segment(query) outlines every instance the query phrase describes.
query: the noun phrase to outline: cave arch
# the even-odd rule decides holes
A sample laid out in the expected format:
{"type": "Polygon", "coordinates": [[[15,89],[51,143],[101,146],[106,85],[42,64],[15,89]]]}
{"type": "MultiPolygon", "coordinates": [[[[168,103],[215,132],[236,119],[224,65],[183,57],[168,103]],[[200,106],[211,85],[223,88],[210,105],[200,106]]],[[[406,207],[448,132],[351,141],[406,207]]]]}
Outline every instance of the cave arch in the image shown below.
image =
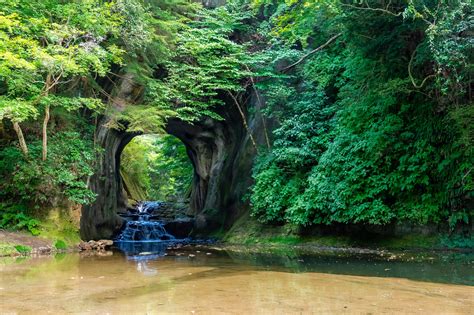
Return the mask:
{"type": "MultiPolygon", "coordinates": [[[[231,223],[242,213],[246,211],[246,207],[241,198],[251,183],[251,168],[255,150],[251,143],[247,132],[243,127],[240,115],[233,106],[224,105],[217,111],[224,119],[219,121],[209,118],[205,118],[198,122],[193,124],[177,119],[172,119],[167,122],[165,131],[181,140],[185,145],[194,169],[194,176],[192,184],[190,200],[190,208],[195,217],[195,231],[208,231],[231,223]]],[[[96,173],[89,180],[89,188],[98,195],[94,203],[83,207],[81,216],[80,233],[83,240],[111,238],[119,231],[125,221],[116,213],[126,210],[127,203],[120,174],[120,156],[124,147],[139,133],[132,133],[109,128],[105,126],[108,121],[108,117],[103,117],[98,124],[96,131],[96,141],[104,150],[100,159],[97,163],[96,173]]],[[[260,127],[257,119],[253,119],[248,122],[250,129],[257,140],[263,143],[264,139],[259,134],[260,127]]]]}

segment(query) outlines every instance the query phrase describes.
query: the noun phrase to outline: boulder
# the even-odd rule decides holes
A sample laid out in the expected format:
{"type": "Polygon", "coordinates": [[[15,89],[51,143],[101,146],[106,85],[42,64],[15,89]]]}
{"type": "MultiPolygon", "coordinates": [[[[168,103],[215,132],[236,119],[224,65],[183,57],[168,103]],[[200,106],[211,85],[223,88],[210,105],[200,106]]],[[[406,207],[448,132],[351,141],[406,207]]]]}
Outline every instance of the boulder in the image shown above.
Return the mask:
{"type": "Polygon", "coordinates": [[[113,245],[113,241],[111,240],[102,240],[96,241],[92,240],[87,242],[82,241],[78,246],[79,251],[89,251],[91,250],[104,251],[106,247],[113,245]]]}

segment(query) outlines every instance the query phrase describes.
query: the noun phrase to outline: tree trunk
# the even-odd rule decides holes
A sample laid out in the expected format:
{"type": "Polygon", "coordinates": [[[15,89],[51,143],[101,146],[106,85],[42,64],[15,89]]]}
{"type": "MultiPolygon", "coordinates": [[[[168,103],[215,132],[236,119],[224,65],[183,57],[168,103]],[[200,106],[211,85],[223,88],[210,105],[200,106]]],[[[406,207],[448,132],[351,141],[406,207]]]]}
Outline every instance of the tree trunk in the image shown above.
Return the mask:
{"type": "Polygon", "coordinates": [[[42,153],[42,159],[44,162],[47,158],[47,128],[50,117],[50,109],[49,105],[46,105],[45,110],[45,114],[43,123],[43,127],[42,134],[43,132],[42,153]]]}
{"type": "Polygon", "coordinates": [[[25,156],[25,157],[28,156],[28,150],[23,134],[22,130],[18,122],[13,122],[13,127],[18,137],[20,147],[22,152],[25,156]]]}
{"type": "MultiPolygon", "coordinates": [[[[47,128],[50,117],[50,108],[49,104],[45,106],[45,115],[43,123],[42,134],[43,139],[42,140],[42,159],[44,162],[47,158],[47,150],[48,152],[47,145],[47,128]]],[[[48,74],[46,80],[46,84],[44,94],[46,97],[49,93],[49,89],[53,86],[51,86],[52,82],[52,78],[50,74],[48,74]]]]}

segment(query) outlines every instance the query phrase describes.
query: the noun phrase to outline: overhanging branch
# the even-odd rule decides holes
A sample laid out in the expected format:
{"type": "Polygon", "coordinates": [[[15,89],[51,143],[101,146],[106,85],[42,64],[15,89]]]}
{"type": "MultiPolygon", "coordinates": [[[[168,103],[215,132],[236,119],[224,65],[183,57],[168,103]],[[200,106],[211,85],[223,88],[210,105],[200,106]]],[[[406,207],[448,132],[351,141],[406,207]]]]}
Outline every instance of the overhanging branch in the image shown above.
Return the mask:
{"type": "Polygon", "coordinates": [[[338,33],[329,39],[327,42],[320,46],[314,49],[306,54],[297,61],[294,63],[286,67],[281,71],[284,72],[285,72],[290,69],[301,63],[303,61],[308,57],[313,54],[323,49],[330,44],[340,36],[342,35],[342,33],[338,33]]]}

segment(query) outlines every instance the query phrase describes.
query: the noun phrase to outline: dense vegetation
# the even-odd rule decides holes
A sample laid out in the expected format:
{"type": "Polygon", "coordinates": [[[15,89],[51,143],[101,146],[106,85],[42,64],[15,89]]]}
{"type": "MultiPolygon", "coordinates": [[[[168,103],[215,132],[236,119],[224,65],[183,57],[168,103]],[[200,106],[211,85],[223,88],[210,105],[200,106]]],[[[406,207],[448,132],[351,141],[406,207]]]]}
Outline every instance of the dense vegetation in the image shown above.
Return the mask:
{"type": "MultiPolygon", "coordinates": [[[[343,223],[383,224],[397,222],[450,224],[451,228],[472,222],[474,203],[474,107],[472,103],[472,3],[464,0],[448,1],[413,0],[407,1],[260,0],[236,0],[216,9],[202,9],[198,4],[175,0],[59,1],[0,0],[0,117],[3,124],[0,147],[0,199],[4,225],[19,225],[11,218],[18,210],[54,206],[67,202],[89,204],[95,197],[86,185],[101,152],[94,143],[94,130],[102,113],[112,117],[108,127],[142,133],[160,133],[170,117],[193,122],[206,116],[223,119],[213,110],[228,98],[238,107],[246,129],[246,96],[257,93],[266,123],[278,126],[273,130],[265,130],[266,142],[259,147],[251,133],[251,139],[258,152],[253,172],[255,183],[249,192],[253,215],[265,223],[293,223],[299,225],[343,223]],[[114,87],[123,77],[139,87],[128,102],[132,105],[117,110],[114,87]]],[[[150,198],[164,199],[184,194],[190,172],[180,167],[185,152],[170,153],[175,140],[160,138],[152,145],[158,148],[159,156],[138,155],[144,143],[132,143],[124,165],[141,179],[150,198]],[[177,182],[159,186],[162,177],[177,178],[177,182]],[[145,172],[134,162],[147,166],[145,172]]]]}
{"type": "Polygon", "coordinates": [[[280,3],[269,1],[257,1],[257,5],[269,21],[263,34],[274,44],[270,49],[282,58],[302,48],[301,59],[286,59],[292,65],[282,68],[289,76],[261,84],[268,101],[267,113],[281,124],[274,132],[275,142],[271,150],[260,155],[254,170],[255,183],[251,198],[254,214],[264,221],[285,221],[304,225],[316,223],[357,223],[384,224],[395,221],[416,223],[447,222],[453,227],[459,222],[468,223],[473,214],[474,180],[472,171],[474,166],[473,135],[474,109],[470,92],[472,88],[472,39],[472,6],[466,1],[361,2],[309,1],[280,3]],[[312,54],[313,49],[328,46],[312,54]]]}
{"type": "Polygon", "coordinates": [[[184,144],[175,137],[167,135],[146,135],[133,138],[131,142],[126,146],[121,156],[121,172],[125,186],[130,198],[136,201],[147,200],[175,201],[187,201],[193,176],[193,168],[186,151],[184,144]]]}

